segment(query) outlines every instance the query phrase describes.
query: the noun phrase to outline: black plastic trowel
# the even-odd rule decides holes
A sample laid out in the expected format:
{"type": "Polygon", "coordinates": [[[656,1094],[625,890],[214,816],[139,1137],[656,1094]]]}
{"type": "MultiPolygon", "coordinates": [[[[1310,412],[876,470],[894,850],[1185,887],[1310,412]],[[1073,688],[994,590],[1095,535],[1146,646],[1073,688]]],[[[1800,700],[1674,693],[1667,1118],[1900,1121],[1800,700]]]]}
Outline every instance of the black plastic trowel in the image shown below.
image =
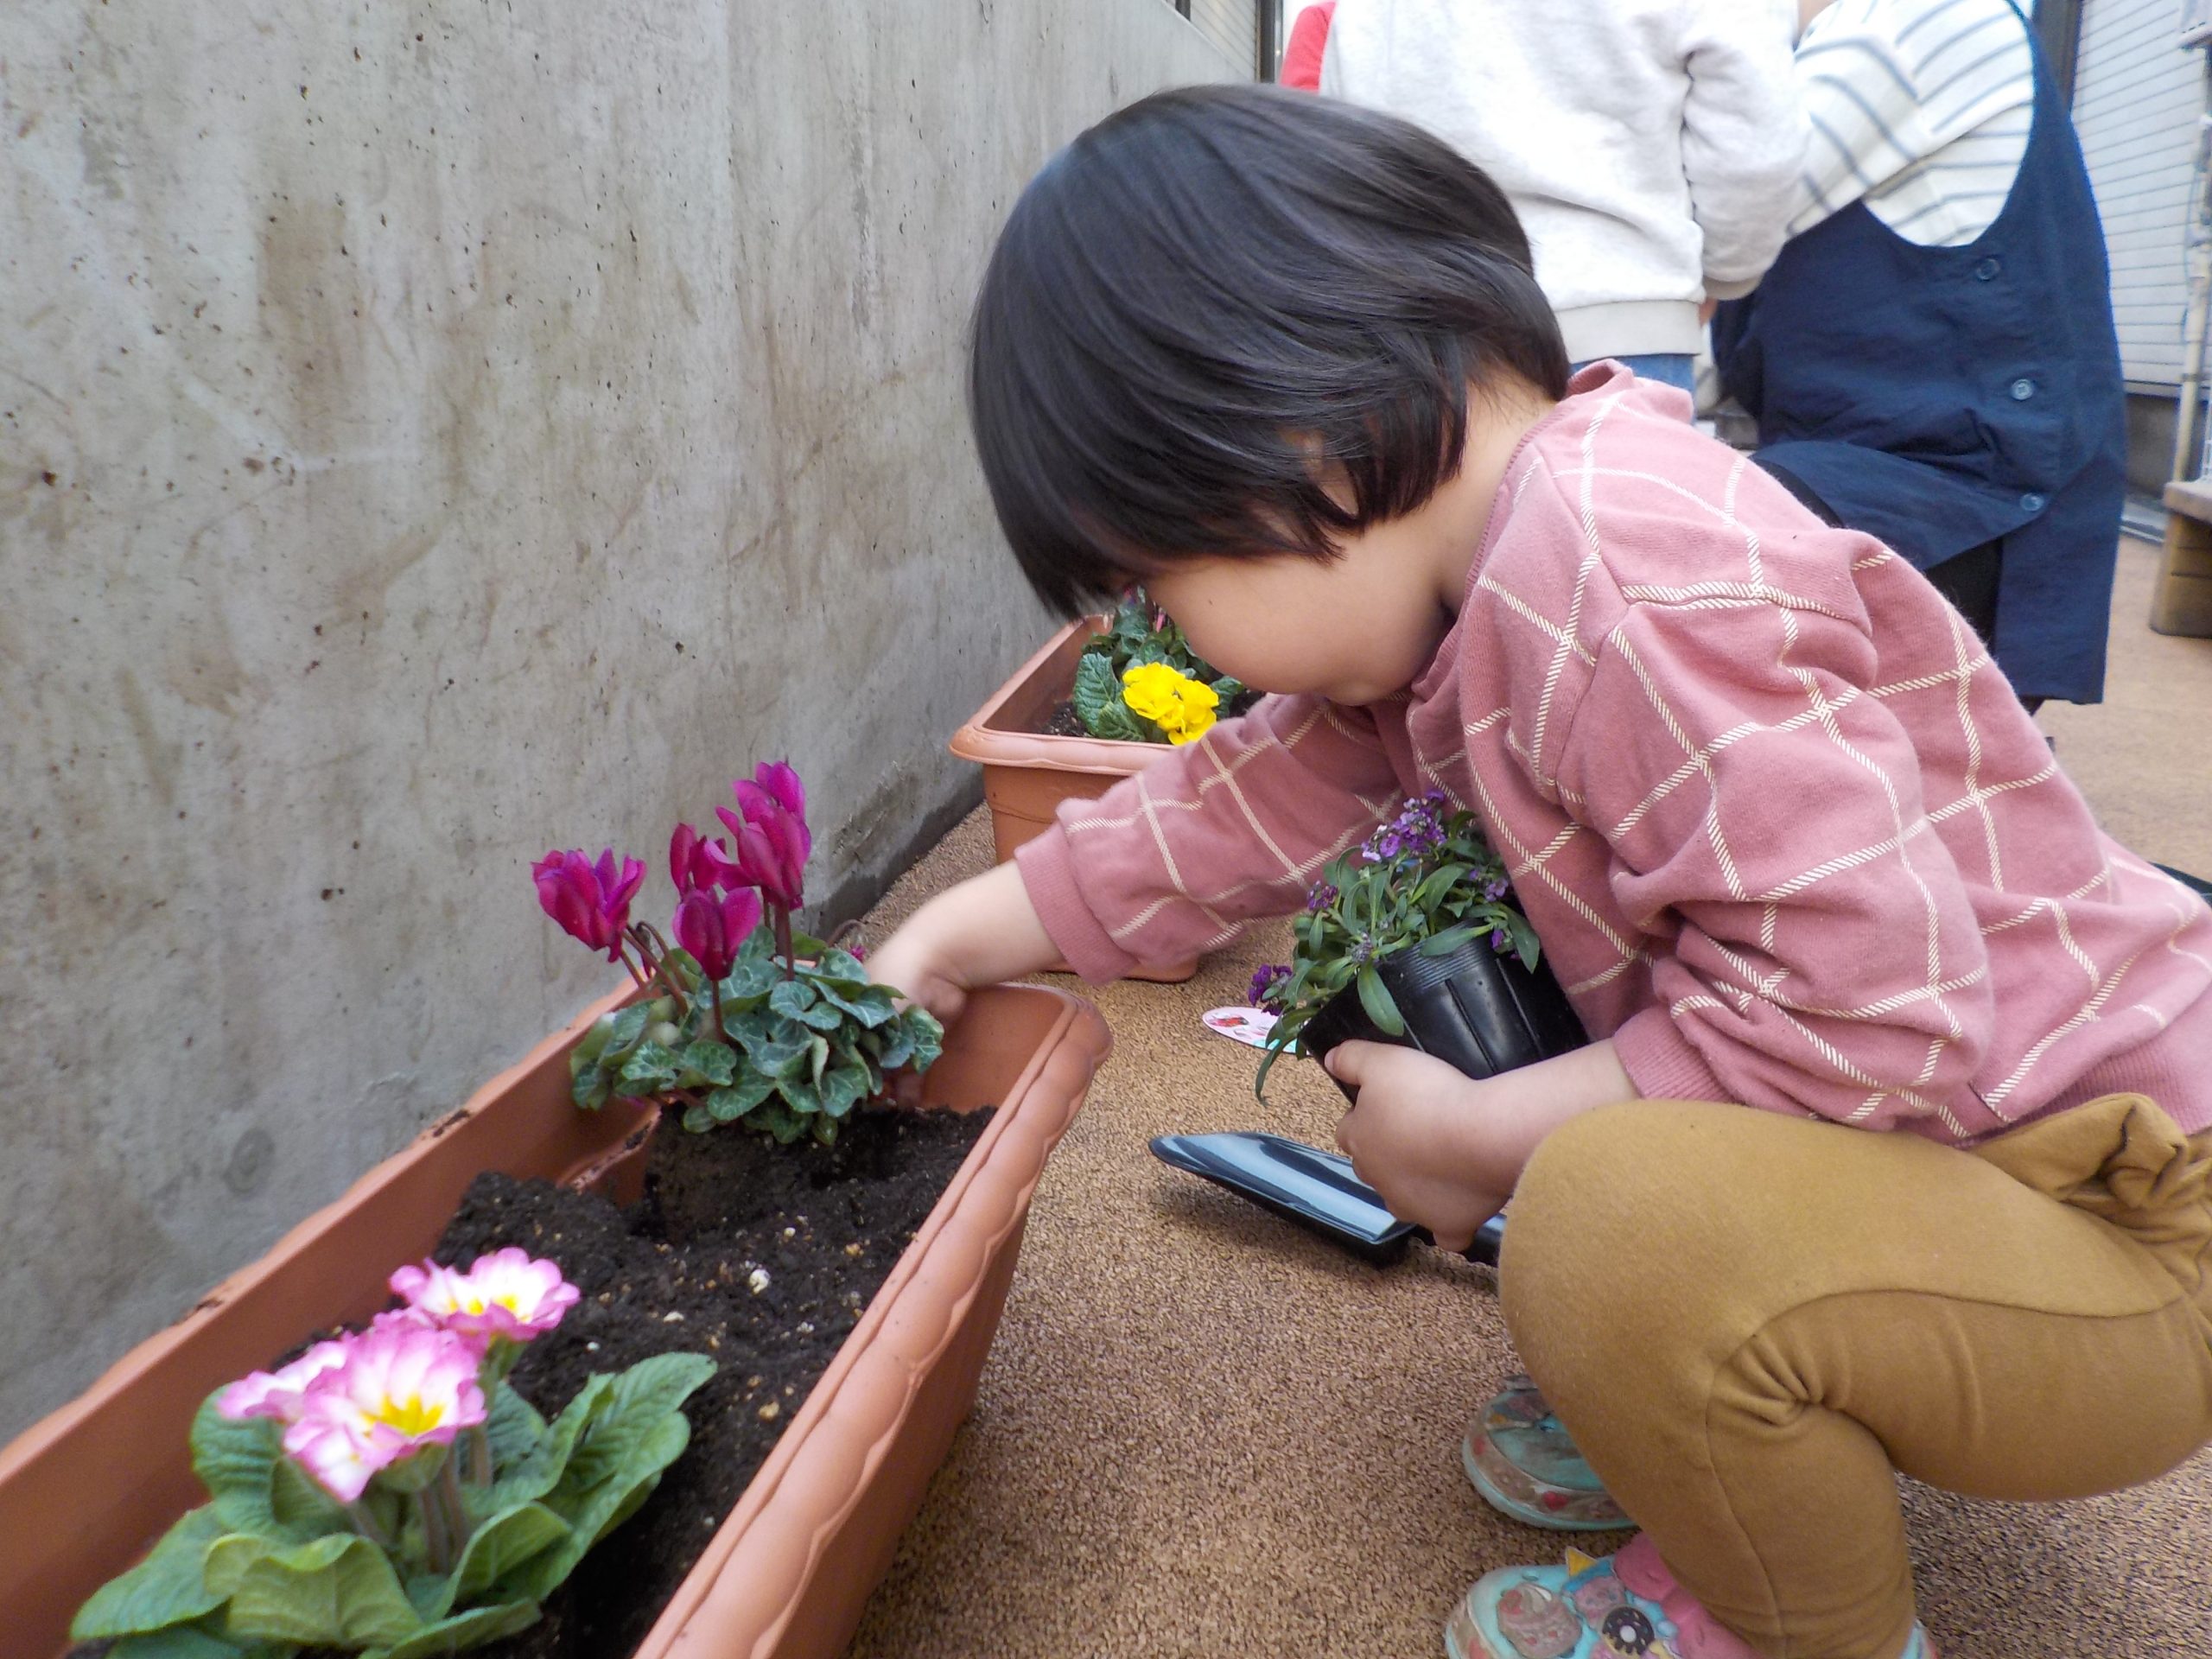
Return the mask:
{"type": "MultiPolygon", "coordinates": [[[[1191,1135],[1172,1135],[1153,1138],[1150,1149],[1164,1162],[1221,1185],[1381,1265],[1400,1260],[1411,1242],[1433,1243],[1426,1230],[1393,1217],[1375,1190],[1357,1179],[1346,1157],[1268,1133],[1250,1131],[1191,1135]]],[[[1495,1217],[1484,1224],[1465,1255],[1469,1261],[1497,1266],[1503,1233],[1503,1219],[1495,1217]]]]}

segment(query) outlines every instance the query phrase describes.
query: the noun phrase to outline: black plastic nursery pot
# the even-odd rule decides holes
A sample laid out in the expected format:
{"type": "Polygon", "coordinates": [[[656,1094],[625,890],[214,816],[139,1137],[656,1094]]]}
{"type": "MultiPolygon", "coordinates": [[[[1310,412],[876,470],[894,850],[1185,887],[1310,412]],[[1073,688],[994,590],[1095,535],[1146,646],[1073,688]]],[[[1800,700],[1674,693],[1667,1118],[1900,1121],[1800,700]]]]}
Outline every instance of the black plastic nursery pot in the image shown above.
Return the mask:
{"type": "MultiPolygon", "coordinates": [[[[1318,1060],[1342,1042],[1358,1040],[1399,1044],[1433,1055],[1478,1081],[1585,1046],[1589,1039],[1554,975],[1543,963],[1530,969],[1511,954],[1500,955],[1479,938],[1446,956],[1431,957],[1413,947],[1379,960],[1374,967],[1405,1021],[1403,1036],[1387,1035],[1369,1016],[1354,987],[1346,987],[1318,1011],[1299,1034],[1303,1051],[1318,1060]]],[[[1349,1099],[1356,1092],[1338,1084],[1349,1099]]]]}

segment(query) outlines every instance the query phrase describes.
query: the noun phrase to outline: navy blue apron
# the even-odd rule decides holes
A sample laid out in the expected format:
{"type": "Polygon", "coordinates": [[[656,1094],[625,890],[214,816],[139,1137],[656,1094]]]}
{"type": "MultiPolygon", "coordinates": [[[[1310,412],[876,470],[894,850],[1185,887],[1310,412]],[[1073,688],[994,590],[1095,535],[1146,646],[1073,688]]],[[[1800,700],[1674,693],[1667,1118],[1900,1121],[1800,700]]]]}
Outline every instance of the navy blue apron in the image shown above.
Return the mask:
{"type": "Polygon", "coordinates": [[[1958,247],[1923,247],[1895,234],[1859,200],[1789,241],[1752,296],[1721,306],[1713,323],[1713,346],[1725,386],[1759,423],[1759,461],[1799,480],[1844,524],[1875,535],[1923,571],[1988,542],[2002,543],[1994,657],[2022,696],[2099,701],[2126,470],[2125,402],[2101,226],[2078,143],[2031,26],[2037,88],[2030,136],[2017,178],[1999,215],[1978,240],[1958,247]]]}

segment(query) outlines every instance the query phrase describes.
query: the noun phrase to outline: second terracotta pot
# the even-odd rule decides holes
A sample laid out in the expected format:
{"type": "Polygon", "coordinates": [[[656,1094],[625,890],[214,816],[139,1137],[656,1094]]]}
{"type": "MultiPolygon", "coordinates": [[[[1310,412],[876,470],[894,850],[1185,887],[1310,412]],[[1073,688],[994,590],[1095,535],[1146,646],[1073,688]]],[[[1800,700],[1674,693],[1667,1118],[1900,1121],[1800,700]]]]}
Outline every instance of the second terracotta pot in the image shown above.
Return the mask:
{"type": "MultiPolygon", "coordinates": [[[[1090,638],[1109,625],[1110,618],[1079,618],[1058,632],[1005,683],[950,741],[952,753],[982,765],[997,857],[1001,863],[1052,823],[1059,805],[1069,799],[1094,799],[1161,757],[1161,747],[1154,744],[1048,734],[1041,729],[1072,693],[1077,660],[1090,638]]],[[[1181,982],[1194,975],[1198,961],[1193,959],[1140,967],[1128,976],[1159,982],[1181,982]]]]}

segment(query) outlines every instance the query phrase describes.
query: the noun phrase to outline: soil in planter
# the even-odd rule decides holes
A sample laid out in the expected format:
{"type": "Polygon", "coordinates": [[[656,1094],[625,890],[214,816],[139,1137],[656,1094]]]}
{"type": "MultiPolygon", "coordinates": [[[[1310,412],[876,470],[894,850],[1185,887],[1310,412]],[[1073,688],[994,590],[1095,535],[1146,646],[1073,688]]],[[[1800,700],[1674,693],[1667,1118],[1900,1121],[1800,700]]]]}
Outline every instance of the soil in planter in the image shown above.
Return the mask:
{"type": "MultiPolygon", "coordinates": [[[[705,1352],[721,1369],[687,1403],[691,1442],[642,1509],[594,1548],[528,1631],[474,1651],[488,1659],[624,1659],[641,1640],[787,1427],[987,1125],[988,1109],[969,1113],[866,1110],[850,1119],[836,1147],[781,1147],[734,1129],[691,1135],[670,1121],[654,1138],[645,1200],[626,1211],[596,1196],[487,1172],[473,1182],[435,1255],[458,1264],[509,1244],[556,1261],[583,1295],[556,1332],[530,1345],[511,1376],[513,1386],[550,1418],[597,1371],[612,1373],[658,1352],[705,1352]]],[[[94,1659],[105,1643],[73,1649],[70,1659],[94,1659]]]]}

